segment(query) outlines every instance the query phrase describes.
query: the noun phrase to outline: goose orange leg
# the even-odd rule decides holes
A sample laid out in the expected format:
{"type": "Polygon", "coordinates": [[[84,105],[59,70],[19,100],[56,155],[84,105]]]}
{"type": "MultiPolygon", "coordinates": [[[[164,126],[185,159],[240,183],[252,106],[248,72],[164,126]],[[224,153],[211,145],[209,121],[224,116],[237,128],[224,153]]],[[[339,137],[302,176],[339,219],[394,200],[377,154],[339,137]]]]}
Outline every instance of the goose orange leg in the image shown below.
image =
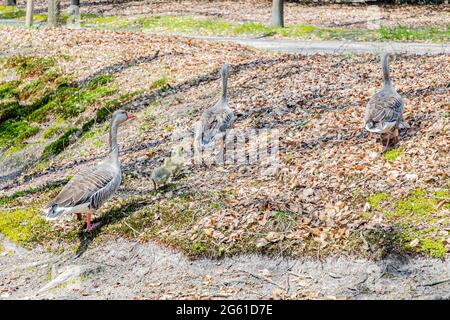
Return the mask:
{"type": "Polygon", "coordinates": [[[399,129],[397,128],[395,128],[394,133],[394,143],[395,145],[398,144],[399,140],[399,129]]]}
{"type": "Polygon", "coordinates": [[[90,232],[96,228],[100,223],[99,222],[92,224],[91,223],[92,213],[90,212],[89,211],[86,215],[86,222],[87,224],[86,231],[90,232]]]}

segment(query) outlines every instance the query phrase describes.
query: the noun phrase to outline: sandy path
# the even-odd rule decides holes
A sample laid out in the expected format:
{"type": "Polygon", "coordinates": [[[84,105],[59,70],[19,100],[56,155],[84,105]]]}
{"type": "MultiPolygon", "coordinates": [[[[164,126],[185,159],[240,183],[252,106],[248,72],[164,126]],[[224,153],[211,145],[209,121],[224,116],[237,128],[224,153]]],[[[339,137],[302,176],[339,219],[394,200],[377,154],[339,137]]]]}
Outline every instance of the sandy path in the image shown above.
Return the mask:
{"type": "Polygon", "coordinates": [[[0,299],[159,299],[206,298],[221,299],[225,298],[244,299],[277,298],[314,299],[450,299],[450,261],[417,258],[409,260],[390,258],[379,262],[343,257],[329,258],[323,261],[311,258],[307,259],[272,258],[255,255],[246,255],[218,260],[201,259],[192,261],[177,252],[149,243],[142,244],[119,239],[92,246],[81,256],[77,258],[69,254],[58,255],[46,252],[39,248],[29,251],[12,244],[3,238],[2,242],[5,250],[0,257],[0,299]]]}

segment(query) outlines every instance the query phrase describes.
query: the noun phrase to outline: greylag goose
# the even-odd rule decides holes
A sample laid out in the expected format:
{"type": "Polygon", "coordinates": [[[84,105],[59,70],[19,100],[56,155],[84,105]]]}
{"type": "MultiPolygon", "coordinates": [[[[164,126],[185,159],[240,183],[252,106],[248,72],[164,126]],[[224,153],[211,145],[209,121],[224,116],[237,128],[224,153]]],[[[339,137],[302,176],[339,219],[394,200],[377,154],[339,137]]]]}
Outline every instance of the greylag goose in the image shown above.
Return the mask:
{"type": "Polygon", "coordinates": [[[382,72],[384,80],[383,87],[371,97],[366,107],[364,121],[365,119],[365,129],[370,132],[379,133],[383,134],[387,132],[387,142],[384,150],[388,149],[391,136],[391,132],[394,131],[394,144],[398,143],[398,129],[400,125],[405,125],[403,119],[403,110],[404,104],[402,99],[393,86],[389,74],[389,68],[388,64],[389,60],[389,54],[383,53],[381,60],[382,72]]]}
{"type": "Polygon", "coordinates": [[[81,219],[81,214],[86,213],[87,232],[93,230],[98,224],[91,224],[91,219],[92,211],[97,209],[113,195],[118,188],[121,182],[121,170],[118,156],[119,152],[117,141],[117,136],[118,126],[129,119],[135,118],[135,116],[123,110],[118,110],[113,113],[111,123],[109,139],[110,145],[110,153],[105,159],[94,167],[77,173],[65,186],[52,202],[49,204],[46,219],[53,220],[67,213],[76,213],[79,219],[81,219]]]}
{"type": "Polygon", "coordinates": [[[207,109],[203,113],[195,131],[195,146],[197,150],[201,150],[202,147],[206,148],[210,146],[214,140],[224,136],[227,129],[231,127],[234,121],[235,117],[228,104],[227,89],[228,78],[231,71],[230,65],[226,64],[220,68],[220,73],[222,80],[222,95],[219,101],[213,106],[207,109]]]}

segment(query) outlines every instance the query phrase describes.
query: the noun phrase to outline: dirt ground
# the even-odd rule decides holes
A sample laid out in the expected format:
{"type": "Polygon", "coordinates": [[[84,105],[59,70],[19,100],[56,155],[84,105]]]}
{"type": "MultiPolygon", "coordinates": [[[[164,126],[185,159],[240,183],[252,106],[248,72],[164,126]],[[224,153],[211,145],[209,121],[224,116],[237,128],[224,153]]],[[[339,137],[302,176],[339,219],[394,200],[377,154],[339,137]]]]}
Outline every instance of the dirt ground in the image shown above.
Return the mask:
{"type": "Polygon", "coordinates": [[[0,243],[8,250],[0,256],[0,299],[270,299],[450,299],[450,262],[430,259],[400,259],[392,257],[380,262],[344,257],[331,257],[324,260],[310,259],[271,258],[257,255],[244,255],[218,260],[190,260],[179,253],[151,243],[144,244],[118,239],[96,245],[79,258],[70,255],[60,255],[37,249],[30,251],[18,247],[2,238],[0,243]]]}
{"type": "MultiPolygon", "coordinates": [[[[337,4],[309,5],[288,2],[285,6],[285,24],[302,24],[319,26],[340,27],[367,28],[367,21],[376,18],[381,18],[381,25],[388,27],[401,25],[411,27],[430,25],[443,26],[448,25],[449,6],[432,6],[428,5],[422,6],[377,6],[337,4]]],[[[81,4],[81,13],[91,13],[105,15],[145,16],[188,16],[198,18],[211,18],[216,17],[237,22],[247,22],[251,21],[270,23],[271,2],[262,0],[214,1],[215,2],[194,0],[184,1],[136,1],[84,0],[81,4]]],[[[39,12],[45,12],[46,0],[36,0],[36,7],[39,12]]],[[[70,2],[62,0],[62,8],[66,8],[70,2]]],[[[25,7],[25,0],[18,0],[19,5],[25,7]]]]}

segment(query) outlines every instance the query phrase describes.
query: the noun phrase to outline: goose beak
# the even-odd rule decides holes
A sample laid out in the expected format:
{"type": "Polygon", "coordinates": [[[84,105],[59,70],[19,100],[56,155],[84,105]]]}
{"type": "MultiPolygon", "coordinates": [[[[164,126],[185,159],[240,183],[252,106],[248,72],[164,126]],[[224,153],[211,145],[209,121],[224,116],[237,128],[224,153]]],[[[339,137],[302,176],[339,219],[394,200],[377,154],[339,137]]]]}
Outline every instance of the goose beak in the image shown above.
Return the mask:
{"type": "Polygon", "coordinates": [[[129,120],[130,119],[134,119],[137,117],[133,114],[128,112],[127,115],[129,120]]]}

